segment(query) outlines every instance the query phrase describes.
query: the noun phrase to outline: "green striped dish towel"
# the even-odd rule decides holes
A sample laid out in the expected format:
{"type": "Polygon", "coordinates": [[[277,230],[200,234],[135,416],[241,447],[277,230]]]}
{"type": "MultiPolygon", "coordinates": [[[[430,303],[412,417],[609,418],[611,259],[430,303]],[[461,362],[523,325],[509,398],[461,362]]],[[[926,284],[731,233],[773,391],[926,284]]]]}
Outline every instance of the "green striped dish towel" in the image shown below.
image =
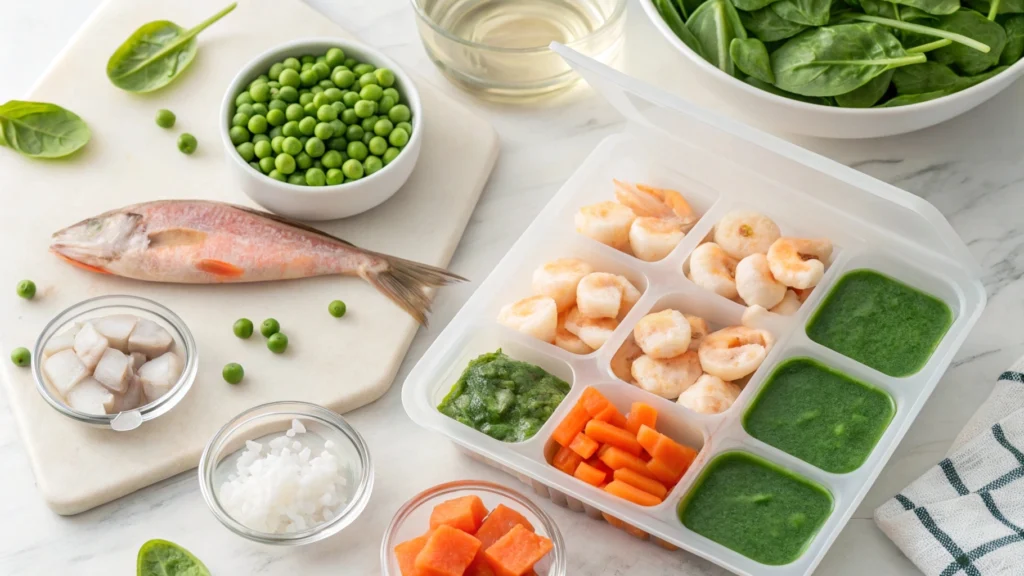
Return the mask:
{"type": "Polygon", "coordinates": [[[956,439],[945,459],[875,511],[875,521],[882,530],[925,575],[930,576],[1024,576],[1024,358],[1007,371],[1001,375],[993,392],[956,439]]]}

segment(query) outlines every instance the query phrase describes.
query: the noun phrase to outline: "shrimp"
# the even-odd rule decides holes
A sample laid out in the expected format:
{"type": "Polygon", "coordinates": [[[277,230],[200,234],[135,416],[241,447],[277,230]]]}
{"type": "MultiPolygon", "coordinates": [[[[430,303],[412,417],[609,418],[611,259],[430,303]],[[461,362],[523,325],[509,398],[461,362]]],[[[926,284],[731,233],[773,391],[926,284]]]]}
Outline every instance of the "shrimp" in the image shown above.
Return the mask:
{"type": "Polygon", "coordinates": [[[611,361],[611,370],[617,377],[626,382],[632,383],[634,382],[631,371],[632,364],[638,358],[644,354],[633,338],[627,338],[627,339],[613,357],[611,361]]]}
{"type": "Polygon", "coordinates": [[[791,315],[797,312],[802,302],[796,292],[791,289],[789,289],[782,300],[776,305],[769,310],[772,312],[781,315],[791,315]]]}
{"type": "Polygon", "coordinates": [[[698,348],[701,341],[709,332],[710,328],[706,320],[698,316],[687,314],[684,315],[690,325],[690,331],[691,337],[689,346],[689,350],[696,351],[698,348]]]}
{"type": "Polygon", "coordinates": [[[760,253],[755,253],[745,257],[737,264],[735,274],[736,286],[738,294],[748,306],[758,305],[767,309],[775,306],[784,298],[788,288],[774,278],[768,264],[766,256],[760,253]]]}
{"type": "Polygon", "coordinates": [[[685,236],[679,223],[673,220],[650,217],[638,217],[632,223],[629,233],[629,240],[632,253],[639,259],[650,262],[658,261],[666,257],[685,236]]]}
{"type": "Polygon", "coordinates": [[[593,349],[585,343],[577,336],[566,329],[564,323],[565,319],[564,315],[559,317],[559,323],[557,327],[553,343],[560,348],[575,354],[585,355],[593,352],[593,349]]]}
{"type": "Polygon", "coordinates": [[[793,288],[792,291],[796,294],[798,298],[801,303],[807,300],[812,292],[814,288],[802,289],[793,288]]]}
{"type": "Polygon", "coordinates": [[[582,207],[575,216],[576,231],[597,241],[622,251],[627,251],[629,247],[629,230],[636,216],[629,208],[613,201],[607,201],[582,207]]]}
{"type": "Polygon", "coordinates": [[[753,305],[747,307],[742,314],[741,319],[741,325],[750,328],[758,328],[767,317],[769,311],[760,305],[753,305]]]}
{"type": "Polygon", "coordinates": [[[591,318],[611,318],[620,319],[624,317],[640,298],[640,292],[629,280],[622,276],[603,272],[596,272],[587,275],[581,279],[577,287],[576,303],[581,315],[591,318]]]}
{"type": "Polygon", "coordinates": [[[548,262],[533,272],[532,286],[535,294],[549,297],[555,300],[559,312],[564,312],[569,309],[575,304],[577,287],[583,277],[593,272],[593,268],[587,263],[577,259],[565,258],[548,262]]]}
{"type": "Polygon", "coordinates": [[[660,312],[649,314],[640,319],[634,328],[633,333],[635,341],[647,356],[656,359],[664,359],[676,357],[687,351],[690,345],[691,335],[690,325],[684,315],[676,310],[668,309],[660,312]]]}
{"type": "Polygon", "coordinates": [[[733,326],[711,333],[703,339],[698,350],[701,365],[704,371],[727,381],[737,380],[755,371],[761,364],[774,343],[774,337],[767,330],[738,326],[733,326]]]}
{"type": "Polygon", "coordinates": [[[733,383],[725,381],[715,376],[704,374],[692,385],[680,394],[677,403],[696,412],[706,414],[716,414],[726,411],[735,401],[741,392],[741,388],[733,383]]]}
{"type": "Polygon", "coordinates": [[[669,189],[657,188],[642,184],[633,184],[617,180],[613,180],[615,187],[616,198],[622,204],[628,207],[638,216],[659,218],[678,222],[683,232],[688,231],[697,221],[698,217],[692,207],[679,192],[669,189]]]}
{"type": "Polygon", "coordinates": [[[767,253],[767,260],[773,275],[778,281],[792,288],[805,289],[814,287],[822,278],[825,266],[824,262],[828,261],[832,252],[832,243],[827,239],[808,239],[784,237],[778,239],[772,244],[767,253]]]}
{"type": "Polygon", "coordinates": [[[738,295],[735,279],[735,270],[737,261],[730,256],[719,246],[713,242],[708,242],[697,247],[690,256],[690,279],[699,286],[729,299],[736,299],[738,295]]]}
{"type": "Polygon", "coordinates": [[[734,211],[727,214],[716,224],[714,234],[714,241],[718,244],[731,256],[737,259],[742,259],[754,253],[766,253],[771,245],[782,235],[776,223],[766,216],[757,212],[743,211],[734,211]]]}
{"type": "Polygon", "coordinates": [[[696,352],[688,351],[679,356],[667,359],[656,359],[646,355],[639,356],[631,365],[631,373],[638,386],[647,391],[667,399],[672,399],[676,398],[702,375],[701,363],[696,352]]]}
{"type": "Polygon", "coordinates": [[[558,320],[557,308],[555,302],[552,298],[544,296],[532,296],[505,306],[500,310],[497,320],[500,324],[547,342],[554,342],[558,320]]]}
{"type": "Polygon", "coordinates": [[[563,323],[565,330],[575,335],[586,345],[595,350],[601,347],[611,336],[619,322],[612,318],[588,318],[582,315],[578,308],[572,308],[566,314],[563,323]]]}

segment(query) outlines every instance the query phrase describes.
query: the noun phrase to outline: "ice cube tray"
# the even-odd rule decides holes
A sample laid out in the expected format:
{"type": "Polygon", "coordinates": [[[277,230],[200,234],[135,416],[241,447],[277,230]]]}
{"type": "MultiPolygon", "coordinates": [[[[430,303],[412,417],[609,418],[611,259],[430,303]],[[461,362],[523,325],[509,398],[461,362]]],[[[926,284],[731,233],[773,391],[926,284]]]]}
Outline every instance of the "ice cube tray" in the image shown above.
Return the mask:
{"type": "Polygon", "coordinates": [[[631,121],[624,132],[603,140],[544,209],[425,354],[405,382],[402,401],[411,418],[424,427],[442,433],[474,457],[513,474],[552,501],[598,518],[603,511],[665,542],[695,553],[741,575],[810,575],[853,512],[918,413],[984,308],[986,295],[969,252],[936,209],[919,198],[754,129],[695,108],[684,101],[629,78],[559,45],[554,47],[631,121]],[[824,278],[794,316],[768,315],[761,325],[775,334],[777,343],[730,410],[718,415],[699,414],[617,379],[610,368],[610,359],[631,334],[635,322],[647,313],[671,307],[706,318],[714,328],[739,324],[744,307],[690,283],[684,273],[689,255],[723,214],[739,207],[770,215],[788,236],[828,236],[837,246],[824,278]],[[810,357],[889,393],[896,405],[896,415],[864,464],[851,474],[830,474],[749,436],[741,425],[744,412],[778,363],[796,356],[810,357]],[[763,565],[687,529],[678,518],[678,506],[714,456],[740,449],[761,457],[828,489],[835,503],[831,514],[800,556],[782,567],[763,565]],[[660,411],[658,430],[701,451],[695,462],[661,505],[646,508],[621,500],[555,469],[549,463],[554,447],[549,435],[587,386],[595,386],[625,414],[633,401],[648,401],[660,411]],[[945,301],[953,313],[953,323],[922,370],[908,377],[895,379],[812,342],[804,328],[822,299],[845,272],[862,268],[877,270],[945,301]],[[644,294],[607,343],[590,355],[578,356],[495,323],[500,306],[530,295],[531,273],[541,264],[560,257],[581,257],[599,270],[627,275],[644,294]],[[472,358],[499,348],[514,358],[536,364],[572,384],[570,393],[542,429],[528,441],[511,444],[495,440],[438,412],[436,407],[472,358]],[[658,262],[644,262],[575,233],[572,217],[581,206],[613,198],[613,177],[680,190],[704,216],[668,257],[658,262]]]}

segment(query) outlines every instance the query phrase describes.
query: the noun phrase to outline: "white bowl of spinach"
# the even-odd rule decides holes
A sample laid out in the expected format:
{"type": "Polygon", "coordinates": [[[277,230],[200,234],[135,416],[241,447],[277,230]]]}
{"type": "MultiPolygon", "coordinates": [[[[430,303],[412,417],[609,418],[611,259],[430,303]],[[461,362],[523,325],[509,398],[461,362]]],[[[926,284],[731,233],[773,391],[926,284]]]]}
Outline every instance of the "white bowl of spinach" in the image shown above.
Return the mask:
{"type": "Polygon", "coordinates": [[[904,133],[940,123],[973,108],[1008,86],[1024,72],[1024,0],[642,0],[645,10],[660,32],[698,68],[714,79],[724,100],[777,130],[815,136],[841,138],[868,138],[904,133]]]}

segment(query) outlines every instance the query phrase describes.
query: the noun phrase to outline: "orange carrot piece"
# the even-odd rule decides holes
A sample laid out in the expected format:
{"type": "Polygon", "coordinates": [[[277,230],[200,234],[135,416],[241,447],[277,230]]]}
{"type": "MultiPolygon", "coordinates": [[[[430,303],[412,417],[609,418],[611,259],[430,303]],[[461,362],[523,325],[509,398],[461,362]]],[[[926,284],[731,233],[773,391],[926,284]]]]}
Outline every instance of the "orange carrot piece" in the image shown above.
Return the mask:
{"type": "Polygon", "coordinates": [[[652,539],[656,544],[664,549],[671,551],[676,551],[680,549],[676,546],[663,540],[656,538],[652,539]]]}
{"type": "Polygon", "coordinates": [[[606,521],[611,525],[616,528],[620,529],[624,529],[626,523],[606,513],[602,512],[601,514],[606,521]]]}
{"type": "Polygon", "coordinates": [[[569,412],[556,428],[552,434],[552,438],[559,444],[564,447],[568,447],[577,434],[581,433],[584,429],[591,416],[581,404],[578,403],[571,408],[569,412]]]}
{"type": "Polygon", "coordinates": [[[647,453],[654,455],[653,454],[658,441],[662,435],[655,430],[643,423],[639,428],[636,435],[638,441],[647,453]]]}
{"type": "Polygon", "coordinates": [[[496,576],[487,559],[482,549],[477,555],[472,564],[468,567],[463,576],[496,576]]]}
{"type": "Polygon", "coordinates": [[[663,500],[667,496],[668,490],[660,481],[647,477],[627,468],[622,468],[614,472],[613,476],[615,480],[621,481],[655,496],[663,500]]]}
{"type": "Polygon", "coordinates": [[[607,475],[606,473],[589,465],[585,462],[581,462],[578,466],[574,474],[575,477],[585,482],[594,486],[598,486],[605,482],[607,475]]]}
{"type": "Polygon", "coordinates": [[[585,459],[590,459],[600,446],[598,442],[581,433],[576,436],[569,446],[569,448],[585,459]]]}
{"type": "Polygon", "coordinates": [[[667,487],[671,487],[677,483],[685,472],[685,469],[676,468],[674,465],[655,458],[647,462],[646,466],[649,474],[662,483],[667,487]]]}
{"type": "Polygon", "coordinates": [[[431,513],[429,527],[433,529],[444,524],[460,530],[469,534],[475,533],[480,527],[488,512],[482,501],[478,496],[470,495],[446,501],[436,506],[431,513]]]}
{"type": "Polygon", "coordinates": [[[652,457],[663,461],[672,464],[675,470],[681,468],[685,471],[693,462],[697,455],[697,451],[692,448],[678,443],[667,436],[662,434],[651,453],[652,457]]]}
{"type": "Polygon", "coordinates": [[[462,576],[473,561],[482,544],[475,537],[448,525],[441,525],[430,535],[425,546],[416,557],[415,564],[419,576],[462,576]]]}
{"type": "Polygon", "coordinates": [[[515,526],[522,525],[532,532],[534,528],[527,518],[517,511],[499,503],[489,515],[474,536],[481,541],[482,549],[488,548],[515,526]]]}
{"type": "Polygon", "coordinates": [[[399,565],[401,576],[419,576],[419,572],[415,566],[415,560],[426,544],[430,534],[428,534],[400,543],[393,549],[399,565]]]}
{"type": "Polygon", "coordinates": [[[485,551],[485,555],[492,568],[497,576],[523,576],[531,570],[533,566],[553,549],[553,543],[547,538],[526,530],[522,525],[517,525],[498,541],[485,551]]]}
{"type": "Polygon", "coordinates": [[[636,456],[615,447],[611,447],[600,456],[600,460],[614,470],[622,468],[629,468],[640,474],[653,477],[645,462],[636,456]]]}
{"type": "Polygon", "coordinates": [[[559,448],[552,461],[553,466],[569,475],[573,475],[576,469],[583,459],[575,452],[563,446],[559,448]]]}
{"type": "Polygon", "coordinates": [[[626,419],[626,429],[637,436],[641,426],[646,426],[653,430],[656,429],[656,425],[658,413],[656,409],[648,404],[641,402],[634,402],[626,419]]]}
{"type": "Polygon", "coordinates": [[[623,429],[606,422],[595,419],[589,422],[586,426],[586,435],[595,441],[619,448],[635,456],[639,456],[643,449],[635,437],[627,431],[623,429]]]}
{"type": "Polygon", "coordinates": [[[589,414],[593,417],[600,413],[611,404],[609,400],[593,387],[589,387],[584,390],[578,403],[582,404],[589,414]]]}
{"type": "Polygon", "coordinates": [[[602,461],[597,457],[592,457],[586,461],[587,464],[603,472],[610,476],[614,471],[614,470],[609,467],[602,461]]]}
{"type": "Polygon", "coordinates": [[[604,490],[611,494],[642,506],[653,506],[662,502],[662,499],[634,487],[622,481],[616,480],[607,485],[604,490]]]}
{"type": "Polygon", "coordinates": [[[641,540],[648,540],[649,534],[637,527],[628,524],[624,524],[623,530],[627,533],[641,540]]]}
{"type": "Polygon", "coordinates": [[[614,405],[609,404],[607,407],[598,414],[594,416],[594,420],[597,420],[609,423],[617,427],[625,429],[626,423],[626,418],[616,409],[614,405]]]}

